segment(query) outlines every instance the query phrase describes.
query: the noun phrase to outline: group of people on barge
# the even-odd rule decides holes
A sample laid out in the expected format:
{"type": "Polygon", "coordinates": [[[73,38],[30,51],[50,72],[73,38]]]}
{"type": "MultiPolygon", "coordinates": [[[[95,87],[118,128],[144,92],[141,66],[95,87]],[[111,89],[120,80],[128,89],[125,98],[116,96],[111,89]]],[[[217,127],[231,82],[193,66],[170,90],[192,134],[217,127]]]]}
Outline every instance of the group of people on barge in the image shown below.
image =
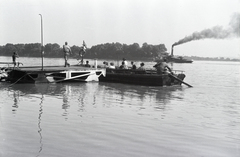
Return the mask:
{"type": "Polygon", "coordinates": [[[114,65],[113,61],[112,63],[111,61],[109,66],[108,62],[104,61],[103,63],[103,67],[105,68],[114,69],[127,69],[138,70],[136,69],[141,70],[145,70],[144,64],[145,65],[142,61],[142,63],[140,63],[140,67],[138,69],[136,65],[132,60],[131,63],[131,67],[128,66],[128,63],[124,57],[123,59],[120,66],[119,67],[114,65]]]}
{"type": "MultiPolygon", "coordinates": [[[[109,66],[108,63],[109,62],[104,61],[103,63],[104,67],[103,65],[104,68],[113,69],[126,69],[139,70],[143,71],[147,70],[145,68],[145,64],[142,62],[141,62],[139,67],[137,67],[135,63],[132,60],[131,62],[131,66],[128,66],[128,63],[124,57],[121,64],[118,68],[118,66],[114,66],[114,64],[112,61],[109,66]]],[[[157,62],[153,67],[156,69],[157,73],[157,74],[161,74],[166,72],[167,71],[172,72],[171,68],[168,66],[167,61],[164,57],[163,59],[157,61],[157,62]]]]}
{"type": "MultiPolygon", "coordinates": [[[[140,70],[144,71],[145,69],[145,64],[142,62],[141,62],[139,67],[137,68],[136,64],[132,61],[131,62],[131,67],[128,66],[128,63],[126,59],[124,57],[121,64],[119,67],[114,66],[114,64],[112,61],[109,66],[108,64],[109,63],[105,61],[103,62],[103,66],[104,68],[115,69],[125,69],[140,70]]],[[[160,60],[153,66],[156,69],[158,74],[160,74],[166,72],[168,70],[170,72],[171,72],[171,68],[167,65],[167,61],[166,58],[164,58],[160,60]]],[[[72,53],[71,49],[67,42],[66,41],[64,46],[63,44],[64,57],[65,61],[65,67],[71,65],[66,61],[68,60],[68,56],[72,53]]],[[[86,61],[85,67],[92,67],[89,65],[89,61],[86,61]]]]}
{"type": "MultiPolygon", "coordinates": [[[[124,57],[121,64],[119,67],[115,66],[113,62],[112,61],[109,66],[108,64],[109,63],[105,61],[103,62],[103,66],[104,68],[115,69],[124,69],[141,70],[145,71],[145,64],[142,62],[141,62],[139,67],[137,68],[136,64],[132,61],[131,62],[131,67],[128,66],[128,63],[126,59],[124,57]]],[[[157,65],[156,63],[153,67],[157,70],[158,75],[159,74],[166,72],[168,70],[170,72],[172,72],[171,68],[167,65],[167,59],[165,58],[158,60],[157,65]]],[[[65,45],[63,45],[64,56],[65,60],[65,66],[69,66],[71,65],[67,62],[68,58],[68,55],[72,53],[71,50],[71,49],[67,42],[65,42],[65,45]]],[[[88,67],[92,67],[89,65],[89,61],[86,61],[86,64],[84,66],[88,67]]],[[[85,50],[83,49],[79,50],[85,52],[85,50]]],[[[83,65],[83,59],[81,64],[83,65]]],[[[83,47],[84,49],[84,46],[83,47]]]]}

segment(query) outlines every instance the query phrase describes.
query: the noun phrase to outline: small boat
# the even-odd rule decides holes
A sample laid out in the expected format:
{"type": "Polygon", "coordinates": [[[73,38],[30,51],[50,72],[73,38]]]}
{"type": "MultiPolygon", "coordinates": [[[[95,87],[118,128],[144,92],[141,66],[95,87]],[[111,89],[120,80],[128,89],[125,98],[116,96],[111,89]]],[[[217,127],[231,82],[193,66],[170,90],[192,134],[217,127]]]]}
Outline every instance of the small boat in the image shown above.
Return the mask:
{"type": "Polygon", "coordinates": [[[166,73],[158,74],[156,70],[143,70],[123,69],[111,69],[107,68],[106,71],[106,75],[105,77],[101,76],[99,77],[99,81],[101,82],[105,82],[122,83],[139,85],[152,86],[163,86],[180,85],[186,82],[183,82],[184,78],[185,78],[185,74],[183,74],[183,71],[175,71],[175,73],[166,73]],[[180,72],[178,75],[177,72],[180,72]]]}

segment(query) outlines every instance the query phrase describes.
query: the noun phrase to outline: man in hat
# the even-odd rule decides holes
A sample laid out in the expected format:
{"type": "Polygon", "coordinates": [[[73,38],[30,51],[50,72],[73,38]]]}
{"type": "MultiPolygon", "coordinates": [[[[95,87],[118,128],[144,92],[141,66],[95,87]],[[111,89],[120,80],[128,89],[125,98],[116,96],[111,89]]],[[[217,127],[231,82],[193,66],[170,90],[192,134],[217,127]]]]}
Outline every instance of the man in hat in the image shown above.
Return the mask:
{"type": "Polygon", "coordinates": [[[141,66],[137,69],[140,70],[145,70],[144,64],[145,65],[143,62],[139,65],[141,66]]]}
{"type": "Polygon", "coordinates": [[[72,52],[70,47],[66,41],[64,46],[63,44],[64,57],[65,61],[65,67],[70,66],[70,64],[66,61],[68,61],[68,57],[72,52]]]}
{"type": "Polygon", "coordinates": [[[15,68],[16,64],[17,66],[16,58],[19,58],[19,55],[14,51],[12,56],[12,60],[15,68]]]}
{"type": "Polygon", "coordinates": [[[168,69],[170,73],[171,72],[171,68],[168,66],[166,62],[167,62],[166,58],[162,59],[164,60],[159,60],[157,64],[152,67],[155,67],[157,69],[157,73],[160,74],[165,73],[168,69]]]}
{"type": "Polygon", "coordinates": [[[124,69],[128,69],[128,63],[124,57],[122,62],[124,62],[124,63],[123,66],[124,64],[124,69]]]}

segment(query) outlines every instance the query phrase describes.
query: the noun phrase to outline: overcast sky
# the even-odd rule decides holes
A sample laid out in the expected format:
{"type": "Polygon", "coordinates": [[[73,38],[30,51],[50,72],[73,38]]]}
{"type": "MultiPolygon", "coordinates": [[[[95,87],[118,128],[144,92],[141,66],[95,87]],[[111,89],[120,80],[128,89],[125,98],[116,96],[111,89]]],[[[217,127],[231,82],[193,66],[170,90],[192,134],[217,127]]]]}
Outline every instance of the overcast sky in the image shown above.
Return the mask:
{"type": "MultiPolygon", "coordinates": [[[[84,39],[89,48],[94,45],[105,43],[119,42],[130,45],[129,44],[137,43],[141,46],[144,42],[155,45],[164,43],[169,53],[171,50],[171,45],[183,38],[190,35],[194,32],[199,32],[205,29],[212,28],[215,26],[223,26],[224,29],[228,27],[233,14],[240,13],[240,0],[0,0],[0,45],[4,45],[8,43],[18,44],[19,43],[41,43],[41,38],[40,34],[41,26],[41,20],[39,14],[42,14],[43,19],[44,39],[44,45],[48,43],[57,43],[62,46],[66,40],[70,46],[76,45],[80,47],[84,39]]],[[[174,47],[174,55],[200,56],[217,57],[221,56],[226,57],[236,57],[240,58],[240,38],[234,36],[224,39],[206,39],[193,41],[180,45],[174,47]]]]}

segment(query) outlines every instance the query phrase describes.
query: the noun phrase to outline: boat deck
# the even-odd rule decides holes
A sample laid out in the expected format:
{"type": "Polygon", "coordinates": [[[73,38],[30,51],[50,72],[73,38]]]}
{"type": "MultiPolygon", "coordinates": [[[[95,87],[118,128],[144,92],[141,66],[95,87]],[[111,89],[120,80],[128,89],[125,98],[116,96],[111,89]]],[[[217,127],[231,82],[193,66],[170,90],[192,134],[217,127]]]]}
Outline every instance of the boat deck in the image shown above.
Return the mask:
{"type": "Polygon", "coordinates": [[[42,66],[38,66],[20,67],[12,67],[8,68],[9,71],[8,75],[7,80],[11,82],[28,83],[51,83],[71,81],[77,82],[75,81],[81,82],[98,81],[98,77],[106,74],[106,70],[104,69],[100,69],[82,66],[80,65],[74,65],[69,67],[59,66],[44,66],[42,69],[42,66]]]}
{"type": "Polygon", "coordinates": [[[80,71],[93,70],[97,70],[94,68],[81,66],[79,65],[74,65],[69,67],[59,66],[44,66],[42,71],[42,67],[40,66],[19,67],[17,68],[18,67],[13,68],[15,67],[11,67],[8,69],[13,70],[23,71],[32,72],[42,72],[40,71],[47,72],[52,72],[67,71],[77,71],[82,70],[80,71]]]}

